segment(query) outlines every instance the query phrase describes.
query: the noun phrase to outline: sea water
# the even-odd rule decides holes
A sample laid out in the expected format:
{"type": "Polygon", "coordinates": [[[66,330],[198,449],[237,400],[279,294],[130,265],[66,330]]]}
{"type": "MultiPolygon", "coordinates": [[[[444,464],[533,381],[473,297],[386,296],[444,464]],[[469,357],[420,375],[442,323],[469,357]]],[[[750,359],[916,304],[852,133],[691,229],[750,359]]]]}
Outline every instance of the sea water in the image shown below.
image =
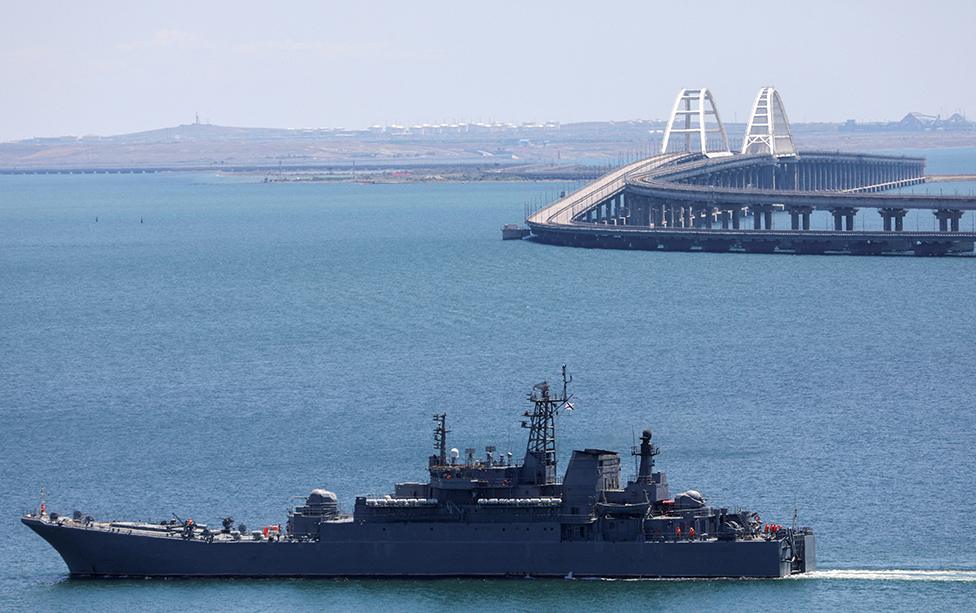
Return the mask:
{"type": "MultiPolygon", "coordinates": [[[[372,185],[267,183],[203,174],[0,176],[0,527],[0,609],[73,610],[143,609],[517,610],[666,608],[756,610],[971,608],[976,600],[976,533],[973,520],[976,378],[976,258],[789,256],[585,250],[500,240],[500,225],[523,219],[524,204],[566,187],[560,184],[502,183],[372,185]],[[57,553],[18,521],[19,513],[37,507],[42,486],[50,510],[159,521],[177,515],[212,525],[228,514],[252,526],[283,522],[292,496],[327,486],[349,510],[355,495],[387,492],[394,481],[423,479],[435,412],[448,412],[450,447],[495,447],[520,459],[526,440],[519,418],[532,384],[557,377],[563,363],[574,376],[575,410],[558,419],[560,472],[573,448],[585,446],[627,450],[642,428],[651,427],[674,492],[699,488],[711,504],[756,509],[768,521],[812,526],[817,535],[818,573],[779,581],[608,581],[70,580],[57,553]]],[[[947,172],[976,172],[975,152],[962,149],[947,172]]]]}

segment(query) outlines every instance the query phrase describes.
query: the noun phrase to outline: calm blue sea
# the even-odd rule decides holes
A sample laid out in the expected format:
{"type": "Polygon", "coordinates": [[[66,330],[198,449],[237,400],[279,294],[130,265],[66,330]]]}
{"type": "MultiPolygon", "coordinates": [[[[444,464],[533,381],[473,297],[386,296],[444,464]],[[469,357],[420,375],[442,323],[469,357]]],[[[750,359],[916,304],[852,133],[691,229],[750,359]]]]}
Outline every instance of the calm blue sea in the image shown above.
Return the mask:
{"type": "MultiPolygon", "coordinates": [[[[728,610],[971,609],[976,603],[976,532],[973,520],[976,378],[976,258],[846,257],[680,254],[569,249],[500,240],[500,225],[522,219],[525,204],[564,187],[558,184],[270,185],[203,174],[0,177],[0,419],[0,610],[557,610],[717,609],[728,610]],[[574,446],[629,447],[634,432],[650,424],[664,453],[657,459],[677,491],[693,486],[718,505],[755,507],[767,520],[788,523],[793,510],[818,533],[819,574],[781,581],[71,581],[55,552],[17,522],[20,512],[36,506],[43,485],[51,510],[161,520],[175,512],[207,523],[229,514],[251,525],[282,521],[291,497],[325,485],[350,506],[355,494],[384,492],[394,480],[421,479],[431,444],[431,412],[448,411],[451,446],[525,451],[518,419],[531,384],[555,376],[564,362],[574,374],[578,409],[560,420],[562,466],[574,446]]],[[[976,172],[976,150],[950,152],[950,167],[929,172],[976,172]]]]}

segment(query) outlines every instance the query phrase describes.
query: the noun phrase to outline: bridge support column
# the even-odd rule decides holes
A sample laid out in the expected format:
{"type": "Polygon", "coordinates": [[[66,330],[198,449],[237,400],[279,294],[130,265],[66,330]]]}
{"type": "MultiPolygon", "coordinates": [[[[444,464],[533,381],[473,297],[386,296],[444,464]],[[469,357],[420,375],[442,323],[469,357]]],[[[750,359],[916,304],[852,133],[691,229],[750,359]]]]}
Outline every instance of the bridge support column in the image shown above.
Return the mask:
{"type": "Polygon", "coordinates": [[[950,231],[955,232],[959,232],[960,226],[960,220],[964,211],[955,209],[940,209],[932,212],[939,221],[939,232],[945,232],[950,231]]]}
{"type": "Polygon", "coordinates": [[[898,232],[903,232],[903,220],[907,213],[907,209],[893,209],[894,213],[895,231],[898,232]]]}
{"type": "Polygon", "coordinates": [[[798,209],[792,206],[789,210],[791,221],[791,230],[800,230],[800,213],[798,209]]]}
{"type": "Polygon", "coordinates": [[[894,220],[894,230],[899,232],[903,230],[903,219],[907,213],[906,209],[890,207],[878,209],[878,211],[883,220],[884,231],[888,232],[892,231],[892,223],[894,220]]]}
{"type": "Polygon", "coordinates": [[[883,222],[883,231],[888,232],[892,232],[892,221],[893,217],[892,213],[892,209],[886,208],[882,208],[877,211],[882,218],[883,222]]]}
{"type": "Polygon", "coordinates": [[[766,230],[773,230],[773,206],[766,204],[764,205],[756,205],[752,207],[754,215],[754,229],[762,229],[764,225],[766,230]]]}
{"type": "Polygon", "coordinates": [[[627,225],[633,225],[646,226],[647,224],[644,218],[644,212],[643,199],[641,198],[633,196],[627,199],[628,216],[627,225]]]}
{"type": "Polygon", "coordinates": [[[731,211],[727,210],[723,210],[720,212],[721,218],[722,229],[725,230],[729,229],[730,225],[731,211]]]}
{"type": "Polygon", "coordinates": [[[813,209],[811,206],[801,205],[794,205],[787,208],[791,217],[791,230],[810,230],[810,217],[813,209]]]}
{"type": "Polygon", "coordinates": [[[713,225],[714,217],[714,209],[709,207],[705,209],[704,221],[706,229],[712,229],[713,225]]]}
{"type": "Polygon", "coordinates": [[[834,218],[834,231],[843,231],[845,230],[849,232],[854,230],[854,217],[857,213],[857,209],[850,207],[837,207],[830,210],[834,218]]]}

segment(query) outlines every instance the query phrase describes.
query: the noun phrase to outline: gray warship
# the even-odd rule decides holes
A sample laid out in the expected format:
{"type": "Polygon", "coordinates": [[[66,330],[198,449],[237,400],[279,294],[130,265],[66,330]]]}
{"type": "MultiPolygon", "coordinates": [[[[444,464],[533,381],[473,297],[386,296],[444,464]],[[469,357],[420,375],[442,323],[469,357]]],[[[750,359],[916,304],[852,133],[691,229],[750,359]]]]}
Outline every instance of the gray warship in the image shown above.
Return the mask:
{"type": "Polygon", "coordinates": [[[429,481],[398,483],[390,495],[356,497],[352,514],[342,512],[335,493],[317,488],[288,513],[286,524],[251,530],[227,517],[218,529],[177,518],[161,522],[100,521],[78,512],[66,517],[42,508],[23,516],[21,521],[48,542],[62,557],[72,577],[373,577],[778,578],[815,569],[815,537],[809,528],[797,528],[795,512],[791,527],[765,523],[752,511],[710,506],[699,492],[690,490],[671,496],[666,474],[655,470],[656,447],[648,428],[631,451],[636,461],[636,475],[624,485],[621,480],[621,456],[614,451],[590,448],[573,451],[562,482],[557,478],[556,417],[561,411],[573,409],[564,366],[561,394],[544,382],[533,386],[522,426],[528,429],[528,444],[521,464],[489,447],[481,458],[470,447],[463,458],[457,449],[448,449],[446,414],[435,414],[434,453],[428,460],[429,481]]]}

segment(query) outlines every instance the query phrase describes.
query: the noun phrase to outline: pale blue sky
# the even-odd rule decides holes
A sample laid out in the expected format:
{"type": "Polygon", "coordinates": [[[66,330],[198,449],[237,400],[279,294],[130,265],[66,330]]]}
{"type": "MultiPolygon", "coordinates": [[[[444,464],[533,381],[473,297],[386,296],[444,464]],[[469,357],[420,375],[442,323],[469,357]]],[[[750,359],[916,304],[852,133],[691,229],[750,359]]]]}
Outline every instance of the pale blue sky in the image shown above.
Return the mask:
{"type": "Polygon", "coordinates": [[[0,22],[0,140],[67,134],[113,134],[192,122],[195,113],[222,125],[285,127],[364,127],[374,124],[465,121],[572,121],[665,117],[679,87],[711,87],[725,121],[744,120],[757,89],[768,83],[780,88],[792,121],[897,119],[910,110],[935,113],[976,108],[976,1],[917,2],[860,0],[700,2],[478,2],[59,2],[4,0],[0,22]]]}

